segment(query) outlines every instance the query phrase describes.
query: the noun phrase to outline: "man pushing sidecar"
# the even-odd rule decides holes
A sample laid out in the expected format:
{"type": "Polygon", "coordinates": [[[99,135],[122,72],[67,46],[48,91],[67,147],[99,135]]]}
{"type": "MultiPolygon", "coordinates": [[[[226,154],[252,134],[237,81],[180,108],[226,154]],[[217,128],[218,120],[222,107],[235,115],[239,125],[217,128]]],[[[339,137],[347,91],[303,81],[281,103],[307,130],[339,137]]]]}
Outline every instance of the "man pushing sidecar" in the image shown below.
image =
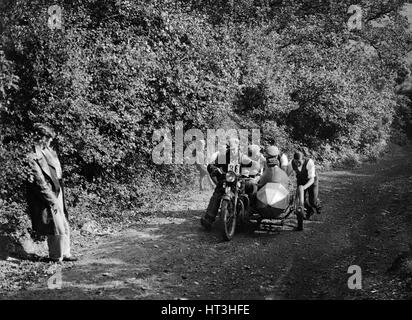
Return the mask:
{"type": "Polygon", "coordinates": [[[319,181],[318,176],[315,169],[315,164],[313,160],[304,156],[301,152],[297,151],[294,155],[291,165],[292,168],[295,173],[297,181],[297,188],[296,195],[299,199],[299,202],[304,204],[306,212],[306,219],[309,220],[314,213],[321,214],[321,207],[320,202],[318,197],[319,189],[319,181]]]}

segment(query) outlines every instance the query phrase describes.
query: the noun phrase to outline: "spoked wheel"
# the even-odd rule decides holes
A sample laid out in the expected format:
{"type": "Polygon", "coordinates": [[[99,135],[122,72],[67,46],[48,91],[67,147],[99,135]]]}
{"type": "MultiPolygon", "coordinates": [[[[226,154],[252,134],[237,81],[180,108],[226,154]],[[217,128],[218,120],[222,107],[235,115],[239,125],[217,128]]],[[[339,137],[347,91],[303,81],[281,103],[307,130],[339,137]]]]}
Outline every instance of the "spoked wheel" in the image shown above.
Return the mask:
{"type": "Polygon", "coordinates": [[[296,230],[299,231],[303,231],[304,210],[304,203],[301,203],[300,199],[301,197],[304,198],[304,194],[302,189],[299,190],[302,190],[299,196],[298,195],[294,197],[295,205],[295,212],[297,219],[297,226],[296,230]]]}
{"type": "Polygon", "coordinates": [[[235,232],[236,224],[236,211],[234,207],[234,205],[232,201],[224,200],[222,201],[221,210],[221,214],[222,230],[224,240],[229,241],[233,238],[235,232]]]}

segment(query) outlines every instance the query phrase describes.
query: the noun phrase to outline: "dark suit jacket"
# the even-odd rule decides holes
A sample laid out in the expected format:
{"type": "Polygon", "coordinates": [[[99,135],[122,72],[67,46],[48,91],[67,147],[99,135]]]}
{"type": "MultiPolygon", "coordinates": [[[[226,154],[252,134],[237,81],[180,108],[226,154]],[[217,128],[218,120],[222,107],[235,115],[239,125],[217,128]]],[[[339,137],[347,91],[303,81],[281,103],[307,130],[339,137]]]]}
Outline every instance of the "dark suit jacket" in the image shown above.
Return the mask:
{"type": "Polygon", "coordinates": [[[40,235],[51,235],[55,234],[52,216],[52,208],[57,201],[57,197],[60,191],[63,192],[64,213],[68,219],[68,215],[65,203],[63,181],[57,178],[55,167],[49,165],[40,148],[36,146],[28,156],[29,164],[31,173],[27,185],[27,191],[26,195],[28,204],[28,213],[32,222],[32,227],[35,232],[40,235]]]}

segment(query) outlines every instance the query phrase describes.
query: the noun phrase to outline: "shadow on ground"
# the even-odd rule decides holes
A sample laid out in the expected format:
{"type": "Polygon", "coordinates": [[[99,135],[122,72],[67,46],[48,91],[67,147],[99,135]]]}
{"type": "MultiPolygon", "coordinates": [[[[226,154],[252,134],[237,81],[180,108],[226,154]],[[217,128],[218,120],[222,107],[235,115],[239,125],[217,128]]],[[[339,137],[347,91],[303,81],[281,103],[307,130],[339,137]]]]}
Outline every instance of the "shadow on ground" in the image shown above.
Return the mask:
{"type": "Polygon", "coordinates": [[[192,194],[182,201],[173,204],[153,217],[145,219],[116,235],[103,237],[99,244],[81,252],[81,260],[73,265],[64,265],[61,270],[61,289],[50,290],[47,285],[48,279],[43,279],[35,288],[10,294],[7,298],[48,299],[230,299],[342,299],[387,298],[399,293],[400,287],[392,286],[385,274],[394,259],[412,239],[410,224],[411,199],[412,166],[411,149],[396,152],[377,163],[371,163],[354,170],[323,172],[320,176],[320,194],[323,204],[323,213],[314,217],[314,221],[305,221],[305,232],[291,231],[296,222],[291,218],[284,227],[274,227],[270,232],[262,231],[253,234],[239,233],[231,242],[224,242],[216,228],[211,232],[205,232],[199,225],[200,217],[211,193],[192,194]],[[349,266],[354,264],[361,266],[363,273],[364,287],[362,291],[349,290],[347,283],[349,266]]]}

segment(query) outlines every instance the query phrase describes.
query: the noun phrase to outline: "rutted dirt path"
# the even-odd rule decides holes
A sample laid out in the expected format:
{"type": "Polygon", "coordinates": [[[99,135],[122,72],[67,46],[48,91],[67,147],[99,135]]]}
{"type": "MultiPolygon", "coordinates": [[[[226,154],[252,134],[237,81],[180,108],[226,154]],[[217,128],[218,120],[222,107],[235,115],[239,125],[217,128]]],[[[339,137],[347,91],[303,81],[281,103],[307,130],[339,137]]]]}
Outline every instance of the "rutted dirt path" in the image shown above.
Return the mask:
{"type": "Polygon", "coordinates": [[[406,298],[411,296],[401,280],[386,273],[395,258],[412,243],[412,147],[395,148],[393,152],[377,163],[367,164],[356,170],[322,172],[320,178],[320,194],[324,207],[322,215],[316,216],[314,220],[305,222],[305,232],[291,231],[295,221],[291,219],[285,227],[276,227],[270,232],[257,232],[253,234],[237,234],[231,242],[222,242],[218,232],[204,232],[199,225],[199,218],[207,203],[212,191],[188,197],[186,201],[170,206],[154,217],[149,218],[118,234],[101,238],[99,243],[83,251],[79,263],[62,266],[62,289],[50,290],[47,286],[47,279],[43,279],[35,286],[24,291],[12,292],[3,297],[11,299],[171,299],[183,298],[190,299],[313,299],[406,298]],[[358,265],[362,268],[363,290],[349,290],[347,286],[348,275],[347,270],[350,265],[358,265]]]}

